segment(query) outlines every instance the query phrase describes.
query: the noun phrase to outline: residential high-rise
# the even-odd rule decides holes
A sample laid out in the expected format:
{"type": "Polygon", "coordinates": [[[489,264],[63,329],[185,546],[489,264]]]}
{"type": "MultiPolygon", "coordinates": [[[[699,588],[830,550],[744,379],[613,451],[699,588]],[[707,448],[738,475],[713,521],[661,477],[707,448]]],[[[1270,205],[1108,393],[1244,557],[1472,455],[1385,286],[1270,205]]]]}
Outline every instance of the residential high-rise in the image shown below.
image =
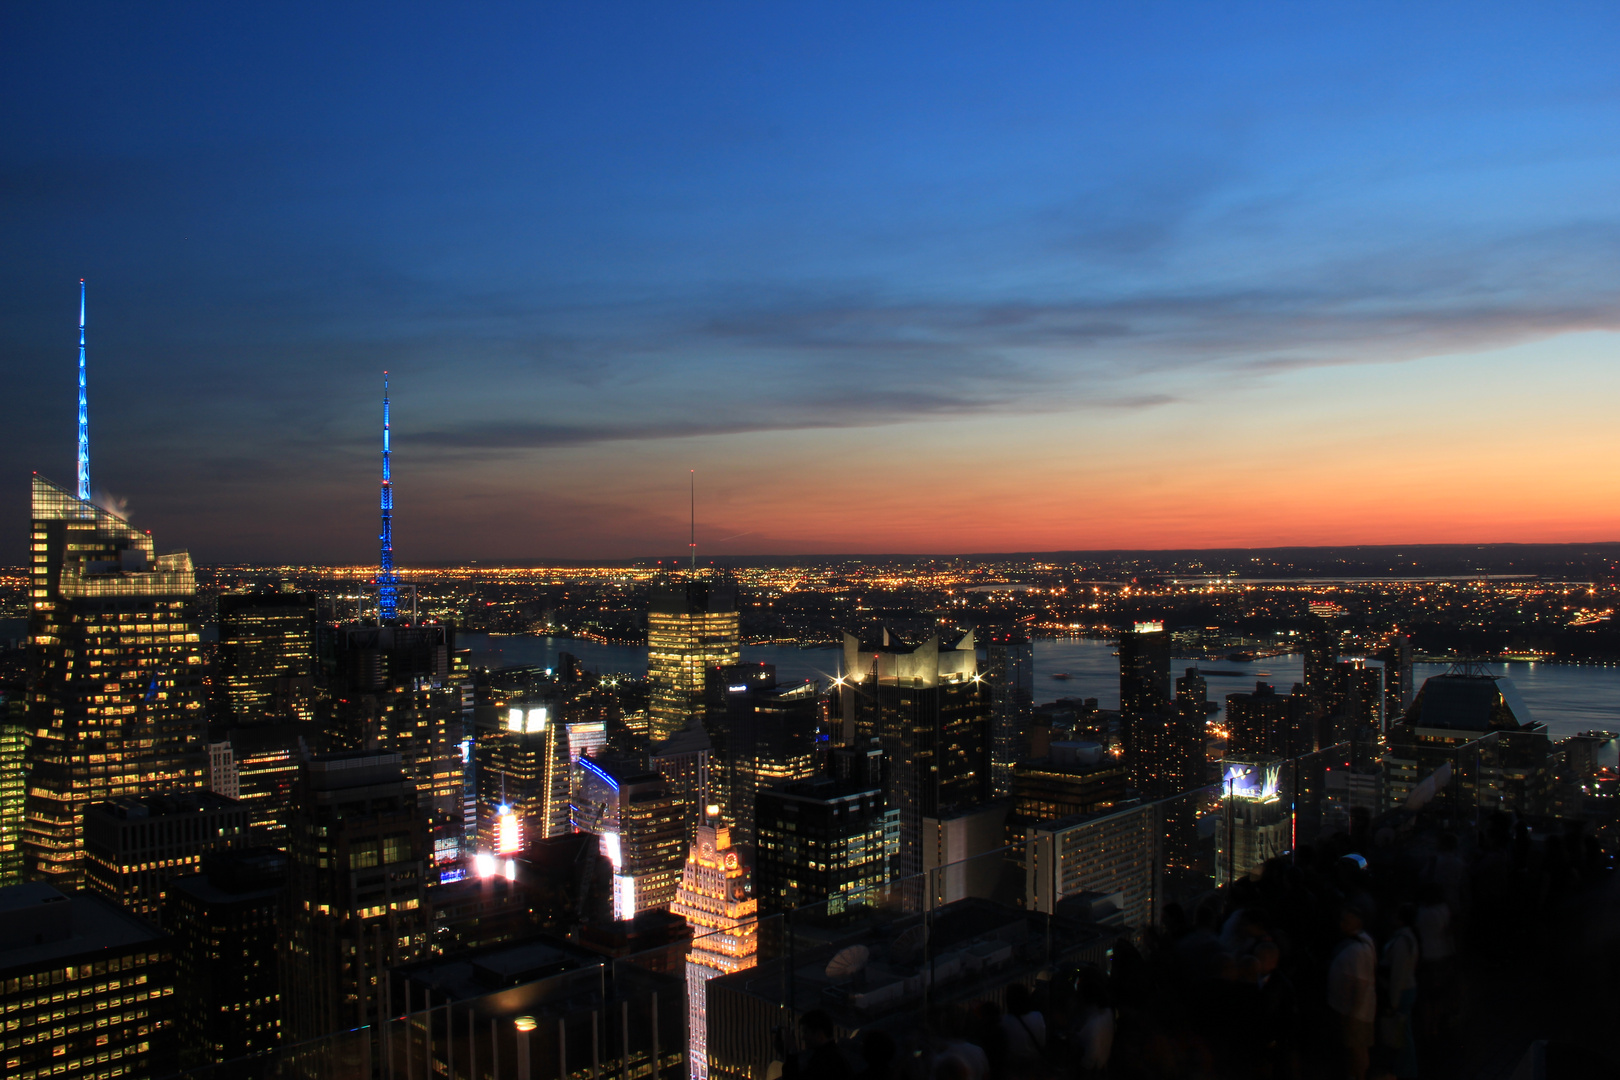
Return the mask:
{"type": "Polygon", "coordinates": [[[82,816],[86,805],[114,798],[191,790],[203,786],[206,764],[200,632],[194,615],[195,579],[189,554],[157,555],[152,537],[116,515],[36,475],[32,487],[32,543],[28,782],[23,839],[27,874],[74,891],[83,880],[82,816]]]}
{"type": "Polygon", "coordinates": [[[1033,645],[1026,635],[1018,631],[998,630],[986,637],[983,676],[990,689],[993,796],[1000,798],[1011,794],[1013,768],[1017,762],[1029,756],[1029,729],[1033,721],[1034,671],[1033,645]]]}
{"type": "Polygon", "coordinates": [[[1125,728],[1125,755],[1131,786],[1145,799],[1167,798],[1204,785],[1206,764],[1207,683],[1194,667],[1175,680],[1176,693],[1172,704],[1130,717],[1125,728]]]}
{"type": "Polygon", "coordinates": [[[778,913],[809,905],[821,905],[830,916],[869,901],[865,894],[891,879],[891,865],[900,844],[900,810],[887,808],[882,790],[865,783],[824,778],[783,783],[759,790],[756,803],[756,839],[755,892],[763,912],[778,913]]]}
{"type": "Polygon", "coordinates": [[[301,765],[292,825],[288,833],[288,882],[283,910],[282,994],[284,1003],[284,1039],[298,1041],[377,1022],[388,1014],[377,994],[389,969],[421,958],[427,949],[430,914],[426,891],[429,856],[427,823],[419,808],[417,787],[406,776],[400,754],[361,751],[317,756],[301,765]]]}
{"type": "Polygon", "coordinates": [[[311,722],[315,717],[315,668],[317,605],[315,594],[284,589],[276,591],[261,590],[225,593],[218,597],[218,670],[234,724],[260,724],[290,721],[311,722]]]}
{"type": "Polygon", "coordinates": [[[1172,701],[1171,667],[1172,636],[1165,632],[1162,622],[1137,622],[1132,631],[1121,633],[1119,646],[1121,714],[1128,734],[1130,722],[1135,718],[1162,713],[1170,709],[1172,701]]]}
{"type": "Polygon", "coordinates": [[[1398,723],[1413,700],[1413,656],[1410,636],[1397,630],[1382,636],[1372,656],[1383,664],[1385,697],[1384,720],[1386,727],[1398,723]]]}
{"type": "Polygon", "coordinates": [[[877,641],[863,642],[846,633],[841,691],[844,744],[867,747],[875,739],[888,760],[888,801],[900,814],[900,846],[896,876],[909,876],[922,871],[922,820],[985,804],[991,795],[989,690],[978,671],[975,640],[972,631],[945,645],[937,634],[918,644],[908,644],[886,629],[877,641]]]}
{"type": "Polygon", "coordinates": [[[247,808],[240,803],[207,791],[192,791],[170,796],[122,797],[89,806],[83,818],[87,888],[150,922],[157,923],[164,887],[171,878],[195,872],[206,854],[247,845],[249,832],[247,808]]]}
{"type": "Polygon", "coordinates": [[[648,629],[649,739],[658,743],[689,727],[700,727],[705,719],[708,673],[715,668],[735,664],[739,661],[740,625],[735,584],[722,580],[692,577],[653,586],[649,597],[648,629]]]}
{"type": "Polygon", "coordinates": [[[1324,617],[1312,614],[1309,618],[1304,635],[1303,656],[1303,684],[1305,692],[1316,704],[1318,710],[1330,709],[1333,691],[1331,669],[1342,645],[1342,633],[1324,617]]]}
{"type": "Polygon", "coordinates": [[[238,849],[204,857],[200,872],[170,879],[165,892],[162,924],[173,940],[180,1063],[184,1067],[216,1064],[274,1048],[280,1043],[281,1011],[278,919],[286,877],[286,855],[273,848],[238,849]]]}
{"type": "Polygon", "coordinates": [[[1386,699],[1382,667],[1370,665],[1362,658],[1340,658],[1331,665],[1327,674],[1327,720],[1336,721],[1334,728],[1323,741],[1328,743],[1352,740],[1359,730],[1379,734],[1384,731],[1386,699]]]}
{"type": "Polygon", "coordinates": [[[0,1074],[11,1080],[140,1078],[169,1075],[174,1065],[175,982],[170,940],[154,926],[91,894],[66,894],[42,881],[0,888],[0,983],[5,1029],[0,1048],[0,1074]]]}
{"type": "Polygon", "coordinates": [[[710,979],[756,966],[758,949],[758,903],[750,894],[747,869],[731,841],[730,832],[720,818],[718,806],[706,807],[704,823],[698,827],[674,902],[669,911],[685,918],[695,934],[686,963],[690,1075],[693,1080],[705,1080],[708,1076],[706,1045],[706,985],[710,979]]]}
{"type": "Polygon", "coordinates": [[[738,682],[728,682],[724,702],[726,753],[730,784],[724,803],[735,823],[731,830],[738,843],[752,843],[755,835],[755,801],[757,792],[779,782],[809,778],[817,773],[817,733],[821,720],[821,696],[817,683],[777,686],[772,665],[759,665],[756,677],[738,682]]]}
{"type": "Polygon", "coordinates": [[[595,834],[614,871],[614,919],[627,921],[640,912],[668,907],[679,885],[686,843],[685,808],[669,791],[666,782],[656,773],[642,772],[633,765],[604,759],[580,758],[576,763],[578,770],[572,821],[575,830],[595,834]]]}
{"type": "Polygon", "coordinates": [[[1293,694],[1280,696],[1270,684],[1257,683],[1254,692],[1228,694],[1226,698],[1226,725],[1229,733],[1227,756],[1270,755],[1278,757],[1294,757],[1317,749],[1316,721],[1312,719],[1315,702],[1297,685],[1293,694]]]}

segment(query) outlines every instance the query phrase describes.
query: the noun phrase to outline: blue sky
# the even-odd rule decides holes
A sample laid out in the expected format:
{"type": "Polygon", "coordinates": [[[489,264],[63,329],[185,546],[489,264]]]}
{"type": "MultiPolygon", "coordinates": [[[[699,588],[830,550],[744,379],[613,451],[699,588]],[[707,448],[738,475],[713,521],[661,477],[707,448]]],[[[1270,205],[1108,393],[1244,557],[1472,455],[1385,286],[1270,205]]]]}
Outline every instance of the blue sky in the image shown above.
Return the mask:
{"type": "Polygon", "coordinates": [[[1606,6],[1218,5],[527,5],[141,8],[13,5],[0,14],[0,361],[6,373],[0,467],[18,479],[0,520],[21,545],[26,472],[71,478],[76,279],[89,278],[94,477],[146,527],[207,559],[365,560],[372,552],[379,372],[393,371],[401,561],[659,555],[683,550],[686,470],[698,468],[712,552],[964,551],[1250,543],[1592,539],[1620,536],[1607,464],[1620,449],[1595,405],[1612,397],[1620,172],[1616,13],[1606,6]],[[1346,499],[1360,476],[1410,476],[1408,488],[1346,499]],[[1208,477],[1265,477],[1223,494],[1208,477]],[[1498,511],[1467,510],[1487,490],[1498,511]]]}

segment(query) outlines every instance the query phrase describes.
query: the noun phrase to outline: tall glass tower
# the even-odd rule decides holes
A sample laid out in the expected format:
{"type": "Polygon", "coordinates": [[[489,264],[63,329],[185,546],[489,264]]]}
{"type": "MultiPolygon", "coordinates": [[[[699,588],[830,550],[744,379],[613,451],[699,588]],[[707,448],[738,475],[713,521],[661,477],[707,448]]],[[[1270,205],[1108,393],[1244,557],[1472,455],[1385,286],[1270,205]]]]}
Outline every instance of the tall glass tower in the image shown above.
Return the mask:
{"type": "Polygon", "coordinates": [[[28,792],[25,801],[23,839],[25,873],[71,892],[82,884],[83,812],[87,804],[122,796],[142,796],[202,788],[207,769],[200,636],[194,613],[195,575],[188,553],[157,556],[152,537],[115,515],[36,475],[32,492],[28,792]]]}
{"type": "Polygon", "coordinates": [[[707,707],[707,673],[714,668],[736,664],[740,657],[740,626],[735,586],[724,582],[695,578],[652,587],[648,619],[649,737],[658,743],[681,731],[702,726],[707,707]]]}

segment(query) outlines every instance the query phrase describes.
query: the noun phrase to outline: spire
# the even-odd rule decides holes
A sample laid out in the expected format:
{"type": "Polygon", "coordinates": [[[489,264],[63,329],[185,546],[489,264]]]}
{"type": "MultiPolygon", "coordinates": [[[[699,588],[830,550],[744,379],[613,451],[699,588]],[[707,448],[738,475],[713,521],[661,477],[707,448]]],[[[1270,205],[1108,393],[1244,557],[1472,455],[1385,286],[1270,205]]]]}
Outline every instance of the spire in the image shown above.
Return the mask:
{"type": "Polygon", "coordinates": [[[81,278],[81,307],[79,325],[80,332],[78,378],[78,435],[77,466],[78,498],[82,501],[89,501],[91,494],[89,474],[89,448],[87,402],[85,318],[85,280],[81,278]]]}
{"type": "Polygon", "coordinates": [[[379,622],[393,621],[397,616],[397,578],[394,572],[391,536],[392,498],[390,467],[390,413],[387,371],[384,372],[382,471],[380,498],[381,519],[379,572],[377,577],[379,622]]]}
{"type": "Polygon", "coordinates": [[[695,557],[696,553],[695,534],[695,470],[689,470],[690,526],[689,545],[691,564],[691,573],[695,574],[695,557]]]}

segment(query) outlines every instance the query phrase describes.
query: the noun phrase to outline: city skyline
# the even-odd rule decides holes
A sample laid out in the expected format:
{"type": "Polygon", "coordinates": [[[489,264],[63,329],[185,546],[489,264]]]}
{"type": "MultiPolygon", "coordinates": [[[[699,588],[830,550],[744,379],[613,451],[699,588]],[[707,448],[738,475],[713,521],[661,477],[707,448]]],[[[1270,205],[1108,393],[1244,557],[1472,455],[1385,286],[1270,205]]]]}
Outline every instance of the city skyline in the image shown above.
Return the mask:
{"type": "MultiPolygon", "coordinates": [[[[151,19],[96,8],[7,13],[4,176],[10,195],[0,353],[10,376],[4,468],[67,482],[73,471],[74,285],[88,278],[88,361],[97,487],[146,527],[206,561],[370,561],[376,476],[376,378],[393,371],[400,563],[673,555],[686,549],[685,471],[698,470],[698,554],[939,553],[1394,543],[1601,541],[1620,537],[1620,477],[1603,466],[1620,448],[1600,405],[1620,384],[1609,261],[1614,231],[1613,20],[1575,12],[1460,18],[1461,8],[1349,15],[1036,9],[1017,23],[955,8],[840,16],[730,9],[677,16],[490,9],[499,34],[418,8],[382,32],[356,8],[321,23],[194,8],[151,19]]],[[[12,499],[0,522],[19,537],[27,525],[12,499]]]]}

